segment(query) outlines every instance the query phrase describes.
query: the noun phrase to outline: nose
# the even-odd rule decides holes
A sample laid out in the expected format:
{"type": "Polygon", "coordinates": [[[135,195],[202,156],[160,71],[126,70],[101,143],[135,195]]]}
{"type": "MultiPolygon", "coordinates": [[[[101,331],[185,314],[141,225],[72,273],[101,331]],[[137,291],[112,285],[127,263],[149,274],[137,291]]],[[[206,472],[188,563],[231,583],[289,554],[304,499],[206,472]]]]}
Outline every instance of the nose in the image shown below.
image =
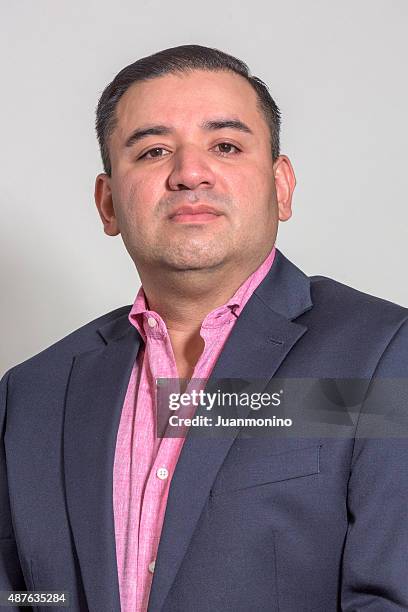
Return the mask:
{"type": "Polygon", "coordinates": [[[186,145],[179,148],[173,157],[174,161],[174,166],[168,178],[169,188],[173,190],[193,189],[202,188],[211,188],[215,182],[215,178],[214,173],[211,168],[205,152],[198,149],[198,147],[191,145],[186,145]]]}

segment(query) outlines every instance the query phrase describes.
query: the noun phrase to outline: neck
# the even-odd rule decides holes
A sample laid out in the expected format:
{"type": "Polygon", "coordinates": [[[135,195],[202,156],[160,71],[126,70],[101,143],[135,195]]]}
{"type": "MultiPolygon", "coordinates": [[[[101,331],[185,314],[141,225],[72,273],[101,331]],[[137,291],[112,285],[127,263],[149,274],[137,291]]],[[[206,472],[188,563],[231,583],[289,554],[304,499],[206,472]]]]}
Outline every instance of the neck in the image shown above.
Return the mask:
{"type": "Polygon", "coordinates": [[[209,312],[226,303],[251,274],[257,269],[266,258],[267,253],[244,265],[239,265],[235,262],[231,265],[209,270],[207,269],[182,271],[178,270],[170,271],[161,269],[150,272],[139,266],[138,270],[150,310],[157,312],[164,321],[169,332],[184,333],[190,335],[199,332],[202,322],[209,312]]]}
{"type": "Polygon", "coordinates": [[[190,379],[193,375],[196,364],[204,348],[204,341],[201,335],[201,326],[204,319],[211,311],[227,302],[245,281],[261,264],[267,257],[269,251],[260,255],[251,261],[247,260],[241,263],[235,262],[231,265],[226,265],[208,269],[182,271],[178,270],[167,270],[161,267],[153,272],[138,265],[139,272],[149,309],[158,313],[166,324],[172,346],[179,378],[190,379]]]}

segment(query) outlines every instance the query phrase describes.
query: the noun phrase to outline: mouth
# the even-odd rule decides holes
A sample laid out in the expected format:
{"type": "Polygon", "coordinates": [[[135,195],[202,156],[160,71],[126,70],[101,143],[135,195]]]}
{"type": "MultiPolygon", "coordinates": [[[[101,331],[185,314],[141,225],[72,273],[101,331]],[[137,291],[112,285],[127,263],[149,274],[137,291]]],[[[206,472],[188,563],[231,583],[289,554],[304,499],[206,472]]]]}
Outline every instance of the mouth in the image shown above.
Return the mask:
{"type": "Polygon", "coordinates": [[[217,219],[221,216],[220,214],[210,213],[196,213],[190,214],[184,214],[178,214],[171,217],[170,216],[170,220],[175,223],[206,223],[211,222],[217,219]]]}
{"type": "Polygon", "coordinates": [[[169,216],[170,221],[177,223],[204,223],[213,222],[223,214],[209,206],[182,206],[169,216]]]}

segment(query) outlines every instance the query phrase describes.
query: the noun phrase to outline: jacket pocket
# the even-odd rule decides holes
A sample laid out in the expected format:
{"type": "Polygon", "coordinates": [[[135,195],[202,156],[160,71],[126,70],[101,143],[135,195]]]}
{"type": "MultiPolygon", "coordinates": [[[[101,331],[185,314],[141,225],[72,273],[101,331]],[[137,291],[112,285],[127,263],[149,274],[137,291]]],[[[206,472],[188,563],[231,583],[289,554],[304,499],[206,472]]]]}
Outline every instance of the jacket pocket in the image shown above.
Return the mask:
{"type": "Polygon", "coordinates": [[[229,460],[226,464],[222,466],[213,485],[211,492],[212,496],[218,496],[228,492],[237,491],[270,483],[279,482],[314,475],[320,473],[320,452],[321,444],[314,444],[302,448],[276,454],[255,456],[249,460],[233,461],[229,460]]]}

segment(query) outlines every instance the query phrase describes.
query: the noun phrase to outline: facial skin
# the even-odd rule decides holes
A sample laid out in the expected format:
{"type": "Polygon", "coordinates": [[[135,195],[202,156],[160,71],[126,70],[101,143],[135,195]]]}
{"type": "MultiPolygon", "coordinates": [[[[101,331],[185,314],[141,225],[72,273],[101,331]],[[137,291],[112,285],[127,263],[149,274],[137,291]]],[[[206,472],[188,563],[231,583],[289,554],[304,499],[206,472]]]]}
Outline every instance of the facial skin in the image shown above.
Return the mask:
{"type": "Polygon", "coordinates": [[[195,364],[204,347],[200,333],[201,323],[207,314],[230,299],[237,289],[266,258],[275,242],[279,221],[290,219],[292,194],[295,186],[295,178],[289,159],[284,155],[272,162],[269,128],[257,104],[256,93],[242,76],[230,72],[193,71],[187,74],[171,74],[132,85],[117,104],[117,125],[108,141],[113,175],[99,174],[95,185],[95,201],[107,235],[120,235],[138,270],[149,307],[162,317],[169,332],[180,377],[192,375],[195,364]],[[170,216],[184,204],[196,208],[203,205],[212,206],[217,213],[204,222],[198,216],[192,220],[170,216]],[[148,136],[125,146],[134,131],[157,125],[170,127],[169,133],[148,136]],[[209,129],[208,122],[221,122],[226,120],[239,121],[250,129],[250,133],[231,127],[209,129]]]}
{"type": "Polygon", "coordinates": [[[121,234],[126,247],[141,275],[164,274],[191,282],[206,274],[222,269],[225,274],[254,269],[263,261],[275,242],[279,220],[286,221],[291,215],[291,195],[296,184],[289,160],[282,155],[272,164],[269,129],[258,107],[256,94],[244,78],[234,73],[195,71],[189,74],[168,75],[132,85],[121,98],[117,107],[117,126],[109,142],[112,170],[111,179],[103,173],[96,178],[95,198],[107,235],[121,234]],[[168,216],[184,203],[196,207],[201,204],[213,206],[220,214],[208,222],[179,223],[168,216]],[[150,135],[128,147],[124,144],[134,130],[153,125],[168,125],[173,131],[166,135],[150,135]],[[240,120],[250,128],[252,135],[232,128],[204,130],[199,126],[204,122],[224,119],[240,120]]]}

